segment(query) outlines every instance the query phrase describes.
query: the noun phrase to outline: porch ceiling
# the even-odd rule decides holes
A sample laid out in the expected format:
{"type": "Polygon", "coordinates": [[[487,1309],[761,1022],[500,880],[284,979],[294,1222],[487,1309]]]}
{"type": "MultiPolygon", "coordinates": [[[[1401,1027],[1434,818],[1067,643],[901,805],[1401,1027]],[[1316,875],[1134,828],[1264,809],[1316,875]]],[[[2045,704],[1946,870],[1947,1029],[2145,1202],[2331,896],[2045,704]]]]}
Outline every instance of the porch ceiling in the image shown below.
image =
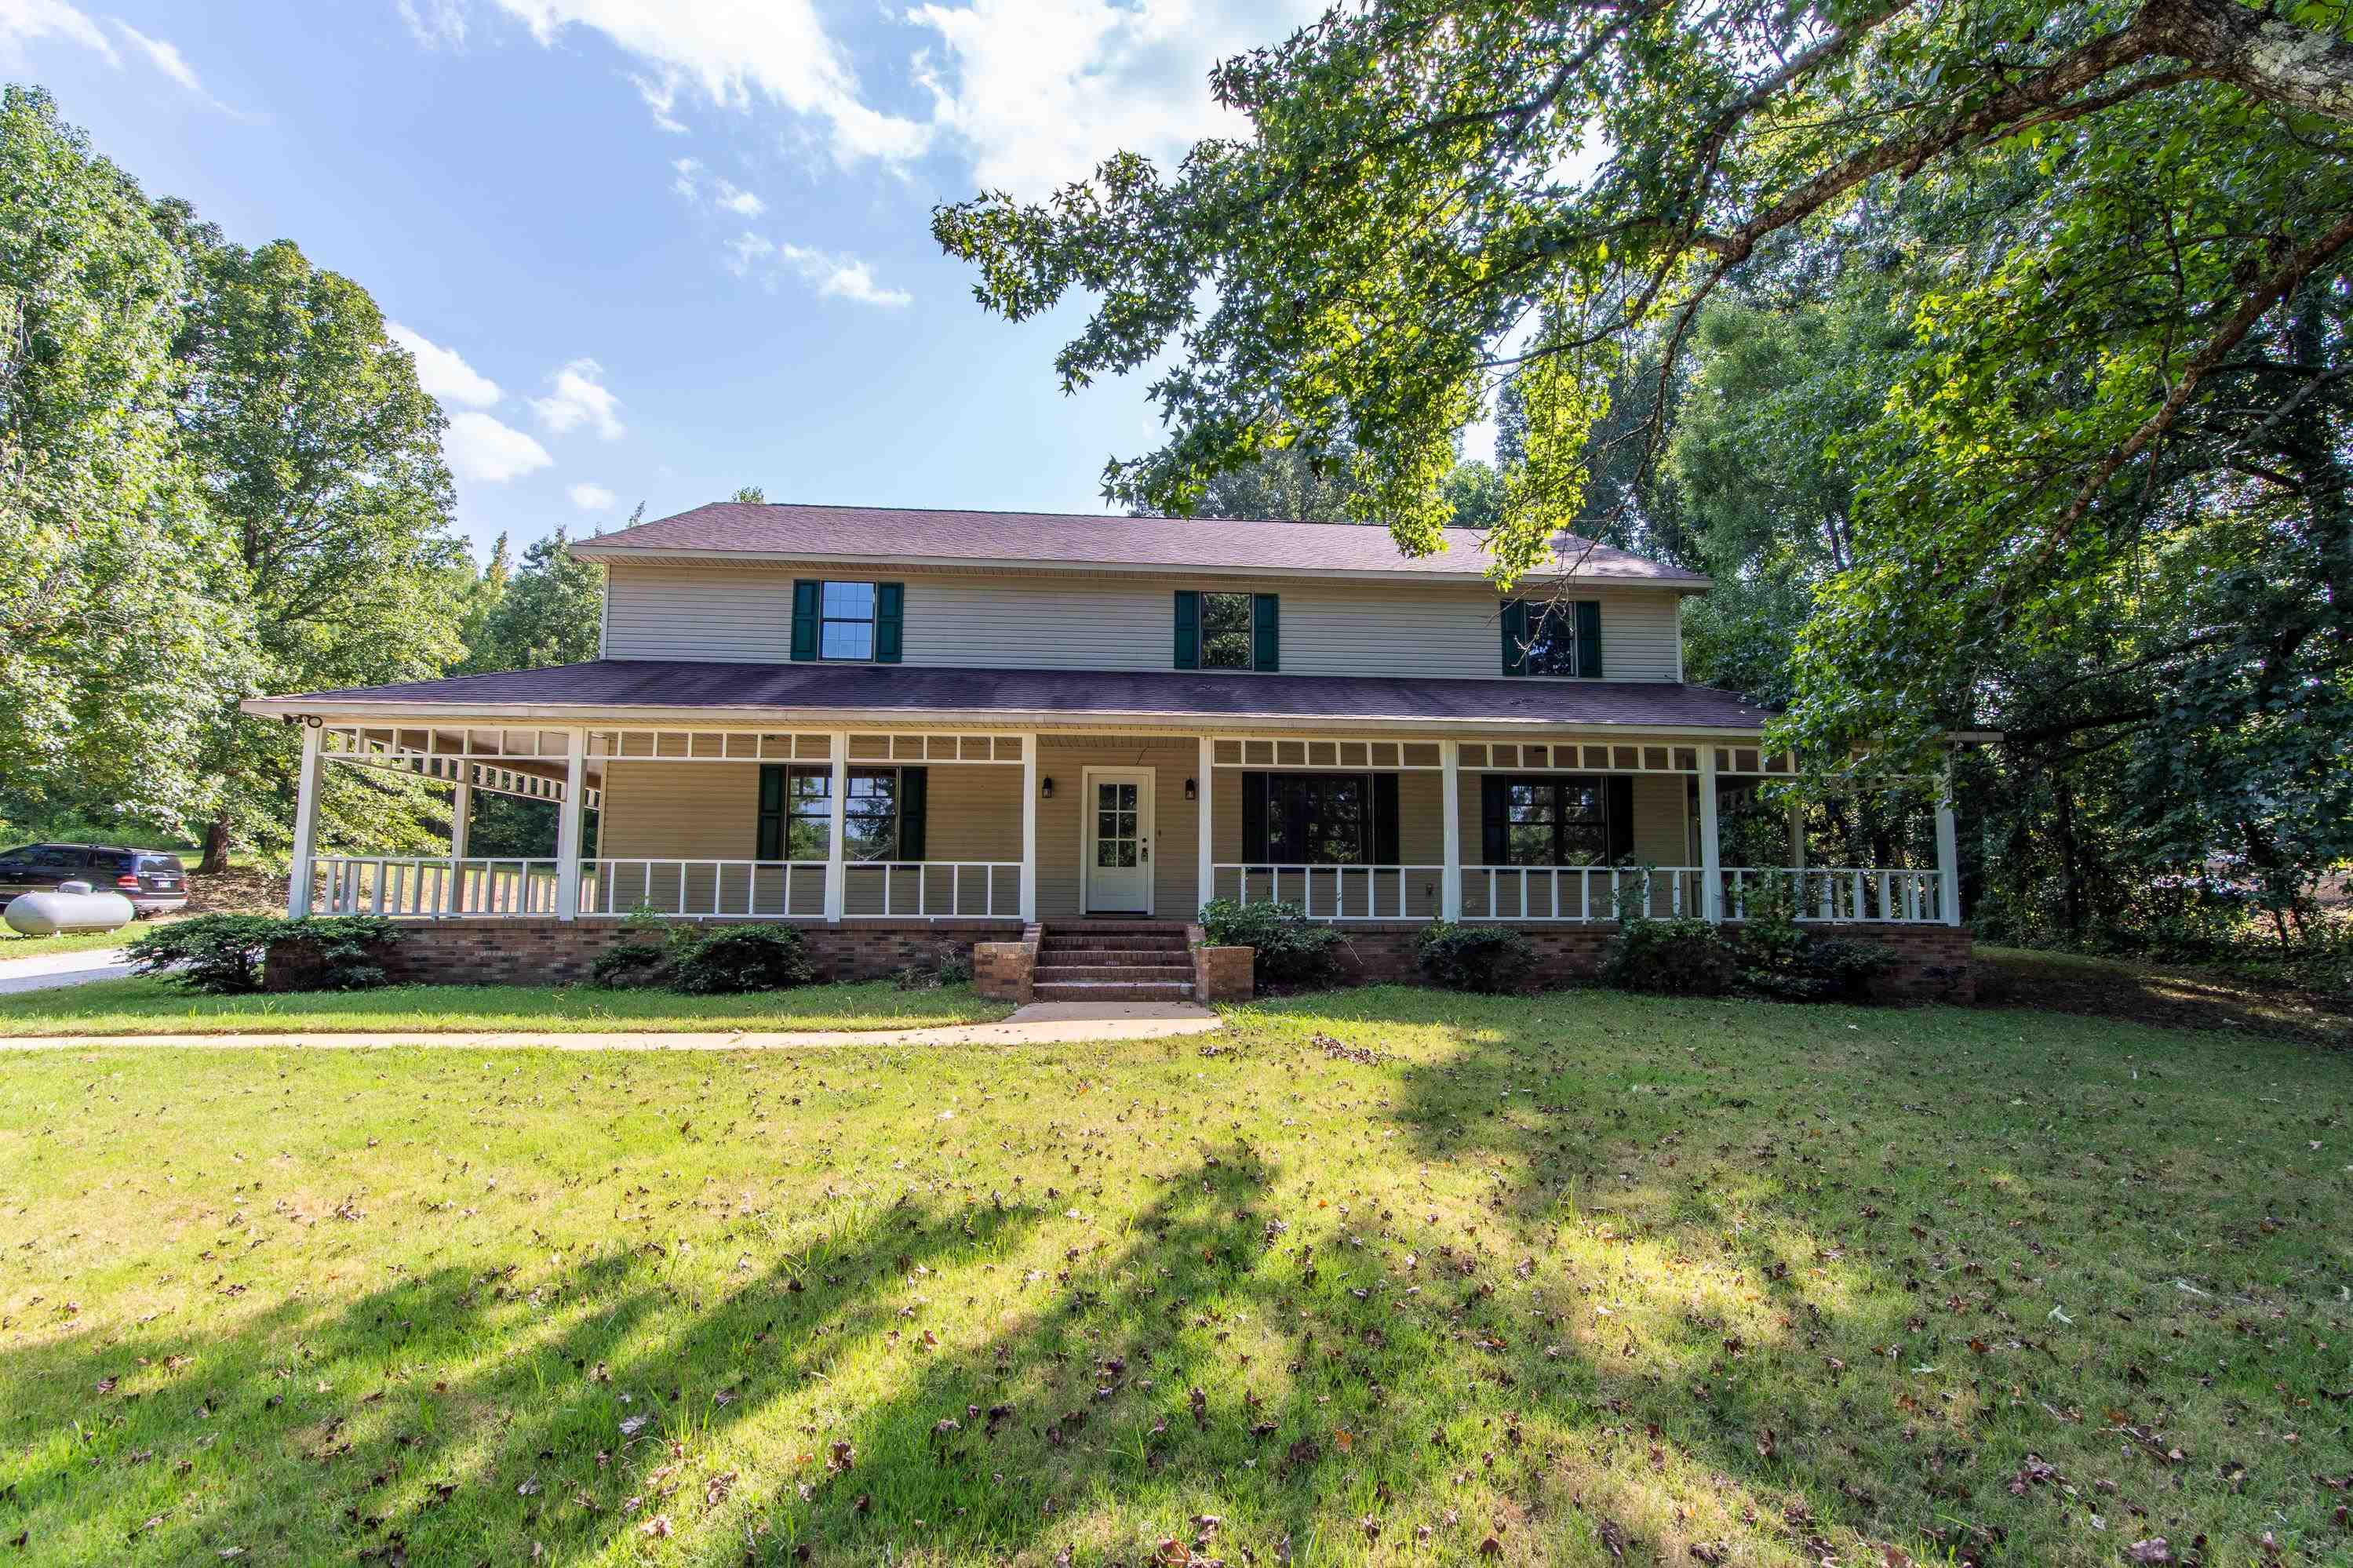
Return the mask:
{"type": "Polygon", "coordinates": [[[1013,670],[659,660],[601,660],[583,664],[406,684],[247,700],[245,711],[268,716],[318,713],[586,722],[696,716],[827,727],[892,722],[981,724],[1046,728],[1128,724],[1218,729],[1273,725],[1412,728],[1427,731],[1526,727],[1689,731],[1715,734],[1752,734],[1761,731],[1773,710],[1719,689],[1664,682],[1517,679],[1419,679],[1231,673],[1013,670]]]}

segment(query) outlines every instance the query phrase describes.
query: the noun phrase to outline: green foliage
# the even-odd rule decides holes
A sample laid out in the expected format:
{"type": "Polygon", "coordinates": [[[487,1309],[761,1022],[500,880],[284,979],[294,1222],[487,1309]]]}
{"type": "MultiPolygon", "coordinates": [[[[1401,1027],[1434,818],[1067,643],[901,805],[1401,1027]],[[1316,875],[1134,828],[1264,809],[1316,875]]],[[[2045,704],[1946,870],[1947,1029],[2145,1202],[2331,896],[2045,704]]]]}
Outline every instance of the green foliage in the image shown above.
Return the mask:
{"type": "Polygon", "coordinates": [[[688,995],[714,995],[783,989],[810,983],[816,973],[805,952],[801,931],[791,926],[764,923],[719,925],[703,931],[682,926],[673,931],[667,949],[668,982],[670,987],[688,995]]]}
{"type": "Polygon", "coordinates": [[[1736,976],[1735,953],[1715,927],[1698,918],[1621,920],[1619,931],[1604,946],[1599,973],[1603,983],[1626,990],[1683,995],[1710,996],[1725,994],[1734,988],[1736,976]]]}
{"type": "Polygon", "coordinates": [[[1431,983],[1445,989],[1482,994],[1507,994],[1524,989],[1536,962],[1533,947],[1525,934],[1508,926],[1457,923],[1440,920],[1429,924],[1418,938],[1417,955],[1419,970],[1431,983]]]}
{"type": "Polygon", "coordinates": [[[1198,911],[1207,946],[1247,946],[1255,950],[1254,970],[1257,982],[1263,986],[1314,988],[1332,984],[1339,975],[1339,952],[1345,939],[1327,923],[1312,921],[1299,905],[1269,901],[1249,902],[1217,898],[1203,904],[1198,911]]]}
{"type": "Polygon", "coordinates": [[[178,987],[207,994],[239,994],[259,990],[266,964],[280,954],[311,974],[317,983],[309,989],[338,992],[368,989],[387,983],[380,961],[385,948],[402,938],[400,929],[383,918],[368,916],[317,916],[289,920],[271,915],[216,914],[194,915],[153,927],[132,941],[125,949],[138,974],[165,975],[178,987]]]}
{"type": "Polygon", "coordinates": [[[0,98],[0,816],[21,819],[61,811],[100,810],[174,822],[196,804],[206,785],[199,738],[187,715],[212,710],[244,689],[249,620],[238,601],[232,558],[208,521],[168,418],[179,375],[171,351],[189,279],[132,178],[90,151],[86,135],[62,121],[46,91],[10,86],[0,98]]]}
{"type": "Polygon", "coordinates": [[[261,983],[261,966],[269,942],[288,921],[274,916],[203,913],[152,927],[126,944],[125,952],[139,974],[167,974],[177,985],[204,994],[228,994],[258,991],[261,983]]]}
{"type": "Polygon", "coordinates": [[[642,989],[666,986],[670,981],[670,948],[659,942],[634,942],[617,946],[598,955],[591,966],[591,982],[598,986],[615,989],[642,989]]]}
{"type": "Polygon", "coordinates": [[[604,587],[602,567],[572,557],[565,530],[560,528],[525,549],[519,566],[504,577],[494,602],[481,616],[479,632],[469,643],[460,673],[503,671],[590,661],[596,658],[604,587]]]}
{"type": "Polygon", "coordinates": [[[389,980],[381,962],[385,950],[403,938],[402,929],[385,918],[371,916],[315,916],[280,921],[268,938],[265,963],[295,962],[312,980],[305,990],[334,992],[367,990],[385,985],[389,980]]]}

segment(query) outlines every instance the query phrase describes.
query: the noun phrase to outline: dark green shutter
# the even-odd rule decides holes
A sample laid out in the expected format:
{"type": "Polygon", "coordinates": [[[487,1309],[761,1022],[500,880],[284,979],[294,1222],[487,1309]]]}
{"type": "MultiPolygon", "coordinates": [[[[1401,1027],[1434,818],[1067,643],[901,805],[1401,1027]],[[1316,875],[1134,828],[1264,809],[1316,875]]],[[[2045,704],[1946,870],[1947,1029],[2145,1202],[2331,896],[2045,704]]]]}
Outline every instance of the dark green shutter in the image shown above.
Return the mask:
{"type": "Polygon", "coordinates": [[[1597,601],[1577,601],[1575,605],[1577,645],[1577,674],[1583,678],[1600,678],[1603,672],[1600,617],[1600,604],[1597,601]]]}
{"type": "Polygon", "coordinates": [[[1265,863],[1269,854],[1268,795],[1268,775],[1262,773],[1246,773],[1241,775],[1242,829],[1242,858],[1246,863],[1265,863]]]}
{"type": "Polygon", "coordinates": [[[1617,774],[1607,777],[1605,795],[1609,858],[1614,863],[1631,859],[1633,849],[1632,779],[1630,775],[1617,774]]]}
{"type": "Polygon", "coordinates": [[[1500,616],[1502,664],[1503,674],[1508,677],[1524,675],[1528,636],[1527,606],[1518,600],[1504,604],[1500,616]]]}
{"type": "Polygon", "coordinates": [[[785,859],[784,835],[788,768],[780,764],[763,764],[759,775],[755,858],[765,862],[785,859]]]}
{"type": "Polygon", "coordinates": [[[882,583],[876,585],[876,614],[874,658],[876,663],[895,664],[902,661],[904,584],[894,583],[882,583]]]}
{"type": "Polygon", "coordinates": [[[897,807],[899,826],[898,858],[908,862],[926,859],[927,768],[908,767],[899,770],[897,807]]]}
{"type": "Polygon", "coordinates": [[[1504,775],[1485,774],[1482,777],[1482,863],[1491,866],[1509,865],[1508,828],[1509,781],[1504,775]]]}
{"type": "Polygon", "coordinates": [[[1181,669],[1196,669],[1199,663],[1199,594],[1194,591],[1177,591],[1175,595],[1174,622],[1175,626],[1174,668],[1181,669]]]}
{"type": "Polygon", "coordinates": [[[1399,827],[1398,777],[1393,773],[1372,773],[1372,796],[1370,862],[1379,865],[1394,865],[1399,862],[1399,827]]]}
{"type": "Polygon", "coordinates": [[[791,658],[795,661],[812,661],[818,658],[818,647],[820,583],[815,580],[795,580],[793,595],[793,615],[791,633],[791,658]]]}
{"type": "Polygon", "coordinates": [[[1254,647],[1254,669],[1262,672],[1279,671],[1279,596],[1271,594],[1260,594],[1253,596],[1254,647]]]}

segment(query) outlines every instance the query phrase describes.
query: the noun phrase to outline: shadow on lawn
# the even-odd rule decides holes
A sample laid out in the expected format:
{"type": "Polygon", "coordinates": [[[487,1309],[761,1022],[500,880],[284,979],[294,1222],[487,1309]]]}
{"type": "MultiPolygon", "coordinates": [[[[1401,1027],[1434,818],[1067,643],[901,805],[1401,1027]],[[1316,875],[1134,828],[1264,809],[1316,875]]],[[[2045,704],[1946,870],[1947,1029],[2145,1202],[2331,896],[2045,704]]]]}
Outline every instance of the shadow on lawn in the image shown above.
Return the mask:
{"type": "MultiPolygon", "coordinates": [[[[495,1275],[446,1269],[384,1289],[324,1318],[288,1303],[210,1342],[164,1331],[107,1346],[77,1338],[11,1359],[16,1386],[88,1388],[113,1375],[139,1402],[94,1395],[72,1441],[26,1442],[0,1520],[56,1538],[78,1512],[158,1518],[125,1560],[195,1562],[238,1543],[256,1560],[474,1564],[652,1552],[697,1563],[1015,1560],[1313,1562],[1343,1546],[1470,1561],[1812,1559],[1860,1538],[1935,1556],[2001,1553],[2003,1531],[2031,1519],[2045,1560],[2112,1561],[2119,1535],[2077,1550],[2049,1489],[2014,1498],[2005,1485],[2037,1451],[2087,1467],[2105,1435],[2041,1415],[2053,1403],[2093,1409],[2095,1377],[2063,1364],[1991,1246],[2008,1217],[1915,1210],[1957,1181],[1934,1072],[1902,1073],[1900,1027],[1853,1050],[1818,1037],[1845,1015],[1772,1010],[1746,1047],[1781,1090],[1742,1092],[1707,1054],[1575,1020],[1573,999],[1556,1021],[1466,1033],[1445,1057],[1366,1064],[1305,1042],[1254,1044],[1220,1071],[1395,1125],[1403,1148],[1353,1163],[1314,1194],[1263,1148],[1197,1142],[1138,1211],[1041,1268],[996,1320],[928,1341],[926,1292],[944,1297],[1035,1243],[1053,1216],[1037,1206],[905,1203],[856,1214],[826,1240],[700,1302],[654,1247],[591,1258],[543,1300],[495,1275]],[[202,1401],[230,1443],[135,1459],[202,1401]],[[1958,1360],[1934,1394],[1905,1378],[1914,1362],[1958,1360]],[[1967,1339],[1996,1326],[2021,1342],[1975,1360],[1967,1339]],[[197,1360],[181,1374],[136,1368],[187,1349],[197,1360]],[[1379,1199],[1340,1189],[1389,1179],[1379,1199]]],[[[2259,1462],[2242,1497],[2194,1478],[2195,1507],[2253,1518],[2291,1506],[2278,1462],[2259,1462]]],[[[2154,1320],[2089,1348],[2158,1369],[2169,1324],[2154,1320]]],[[[2165,1480],[2134,1469],[2126,1480],[2153,1502],[2165,1480]]]]}

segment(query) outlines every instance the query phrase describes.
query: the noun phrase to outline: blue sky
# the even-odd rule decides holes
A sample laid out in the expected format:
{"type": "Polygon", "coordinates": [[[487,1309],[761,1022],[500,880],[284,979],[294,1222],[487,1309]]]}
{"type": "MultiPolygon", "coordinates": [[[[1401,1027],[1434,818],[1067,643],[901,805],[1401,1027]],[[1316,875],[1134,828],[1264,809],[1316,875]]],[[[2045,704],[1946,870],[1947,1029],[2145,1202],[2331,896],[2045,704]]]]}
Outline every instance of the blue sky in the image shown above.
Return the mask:
{"type": "Polygon", "coordinates": [[[240,243],[293,237],[312,259],[365,285],[418,355],[423,380],[449,413],[460,526],[475,543],[618,523],[640,500],[656,517],[758,483],[772,500],[1097,511],[1103,462],[1150,448],[1159,429],[1138,377],[1064,398],[1050,357],[1082,319],[1073,308],[1017,328],[978,309],[966,269],[939,254],[926,229],[932,205],[996,185],[1039,196],[1122,146],[1172,159],[1197,137],[1237,129],[1209,100],[1205,74],[1219,55],[1276,40],[1315,8],[1303,0],[247,0],[215,4],[0,0],[0,73],[50,88],[65,113],[153,194],[183,195],[240,243]]]}

